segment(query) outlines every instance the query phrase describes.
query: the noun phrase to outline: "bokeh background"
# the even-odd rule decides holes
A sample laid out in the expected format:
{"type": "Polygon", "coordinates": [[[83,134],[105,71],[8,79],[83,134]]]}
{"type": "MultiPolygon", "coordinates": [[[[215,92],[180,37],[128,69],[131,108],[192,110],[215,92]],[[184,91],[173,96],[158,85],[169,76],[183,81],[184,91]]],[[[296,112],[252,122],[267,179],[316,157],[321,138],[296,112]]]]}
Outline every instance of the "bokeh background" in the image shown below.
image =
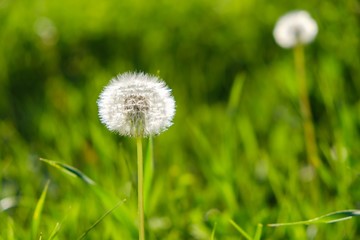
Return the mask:
{"type": "MultiPolygon", "coordinates": [[[[360,208],[360,53],[360,3],[355,0],[335,1],[198,0],[181,2],[167,0],[105,1],[58,1],[0,0],[0,239],[27,239],[33,225],[33,213],[46,182],[50,182],[36,239],[42,234],[46,240],[55,229],[58,239],[76,239],[119,200],[126,197],[127,201],[88,233],[88,239],[136,239],[136,152],[134,140],[109,132],[99,121],[96,101],[104,86],[117,74],[129,71],[142,71],[160,76],[171,88],[178,105],[173,127],[153,139],[153,165],[147,166],[147,198],[146,202],[147,230],[150,239],[209,239],[214,230],[216,239],[238,239],[242,236],[227,220],[233,220],[252,236],[258,223],[288,222],[308,219],[338,210],[360,208]],[[292,50],[281,49],[273,40],[272,31],[277,20],[282,14],[295,9],[306,9],[318,23],[319,33],[314,42],[305,48],[310,97],[322,166],[317,170],[307,164],[292,50]],[[110,197],[105,197],[95,192],[85,184],[40,161],[40,157],[62,162],[75,167],[95,181],[110,197]]],[[[353,219],[338,224],[271,228],[264,226],[262,239],[354,239],[360,235],[360,220],[353,219]]]]}

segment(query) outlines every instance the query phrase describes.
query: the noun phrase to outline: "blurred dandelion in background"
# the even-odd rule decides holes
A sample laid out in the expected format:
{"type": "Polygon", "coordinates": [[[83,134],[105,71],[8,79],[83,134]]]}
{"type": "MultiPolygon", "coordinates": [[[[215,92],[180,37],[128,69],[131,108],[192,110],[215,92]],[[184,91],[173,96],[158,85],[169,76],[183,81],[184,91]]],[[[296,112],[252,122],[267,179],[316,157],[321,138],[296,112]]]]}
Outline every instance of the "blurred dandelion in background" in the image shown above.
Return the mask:
{"type": "Polygon", "coordinates": [[[275,40],[280,47],[287,48],[294,48],[294,60],[295,64],[299,95],[300,111],[301,111],[304,133],[307,156],[309,163],[316,168],[320,166],[320,161],[318,157],[315,132],[313,123],[306,76],[304,45],[312,42],[318,33],[318,29],[316,21],[312,19],[309,13],[303,10],[298,10],[296,11],[292,11],[280,17],[275,26],[273,33],[275,40]]]}
{"type": "Polygon", "coordinates": [[[291,48],[299,44],[307,44],[313,41],[316,36],[318,32],[318,27],[316,21],[311,17],[309,13],[303,10],[298,10],[296,11],[292,11],[286,14],[279,18],[274,29],[273,33],[275,40],[280,47],[287,48],[291,48]]]}
{"type": "Polygon", "coordinates": [[[98,102],[100,121],[106,125],[109,130],[117,132],[121,135],[136,137],[137,141],[138,187],[138,202],[139,224],[139,240],[145,240],[144,208],[143,165],[142,138],[146,136],[158,135],[172,125],[172,120],[175,113],[175,100],[171,94],[171,90],[167,87],[165,83],[155,76],[148,75],[143,73],[132,73],[128,72],[120,75],[111,80],[100,95],[98,102]]]}
{"type": "Polygon", "coordinates": [[[44,17],[39,17],[34,24],[34,30],[41,40],[42,40],[43,44],[50,46],[55,45],[58,40],[58,36],[57,29],[55,25],[51,19],[44,17]]]}

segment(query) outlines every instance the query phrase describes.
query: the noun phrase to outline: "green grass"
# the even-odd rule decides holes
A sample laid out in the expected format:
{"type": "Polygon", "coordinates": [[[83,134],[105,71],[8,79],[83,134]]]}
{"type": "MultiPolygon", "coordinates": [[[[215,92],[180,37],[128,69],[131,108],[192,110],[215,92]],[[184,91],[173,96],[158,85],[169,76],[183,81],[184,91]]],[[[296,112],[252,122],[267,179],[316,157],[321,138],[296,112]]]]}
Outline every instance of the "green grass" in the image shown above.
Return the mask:
{"type": "Polygon", "coordinates": [[[347,218],[347,209],[360,209],[360,130],[360,81],[358,2],[349,0],[340,6],[335,0],[325,2],[243,1],[214,2],[199,0],[174,4],[168,1],[127,2],[111,1],[88,1],[36,2],[26,1],[0,1],[0,139],[0,239],[36,239],[78,239],[86,233],[85,239],[137,239],[136,141],[109,132],[98,120],[96,101],[102,89],[115,74],[131,70],[140,70],[161,76],[172,89],[177,106],[174,124],[168,131],[151,139],[144,139],[144,188],[145,226],[147,239],[247,239],[310,239],[355,239],[360,236],[360,219],[355,217],[346,221],[324,224],[305,221],[323,216],[347,218]],[[312,168],[307,159],[292,51],[284,50],[277,46],[272,37],[272,30],[277,18],[287,10],[306,8],[319,23],[319,34],[313,44],[305,47],[308,87],[319,157],[322,163],[318,169],[312,168]],[[267,224],[300,223],[289,226],[271,227],[267,224]],[[51,35],[41,35],[36,26],[51,35]],[[39,161],[50,158],[53,162],[39,161]]]}

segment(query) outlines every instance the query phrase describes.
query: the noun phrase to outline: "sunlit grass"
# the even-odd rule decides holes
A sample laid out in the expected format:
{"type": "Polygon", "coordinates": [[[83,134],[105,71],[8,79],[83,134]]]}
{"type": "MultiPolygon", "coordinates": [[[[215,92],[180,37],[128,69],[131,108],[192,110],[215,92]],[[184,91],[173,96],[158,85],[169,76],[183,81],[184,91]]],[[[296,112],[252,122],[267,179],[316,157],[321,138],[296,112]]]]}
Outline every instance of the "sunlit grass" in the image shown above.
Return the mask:
{"type": "Polygon", "coordinates": [[[144,196],[145,228],[148,239],[354,239],[360,235],[360,220],[357,216],[360,202],[360,137],[358,31],[356,0],[340,6],[332,0],[325,4],[312,2],[300,4],[312,12],[319,24],[319,35],[312,45],[306,47],[307,86],[320,164],[315,170],[308,161],[292,51],[279,50],[271,36],[271,30],[278,16],[298,4],[246,0],[240,4],[235,1],[217,3],[201,0],[171,4],[167,1],[131,2],[74,1],[38,4],[6,1],[0,4],[1,25],[0,34],[0,239],[80,239],[138,239],[136,140],[123,138],[108,132],[98,120],[96,101],[102,88],[115,73],[131,70],[145,70],[155,74],[159,69],[172,90],[178,105],[174,125],[165,133],[153,139],[144,139],[144,196]],[[56,29],[55,35],[40,35],[34,29],[45,16],[56,29]],[[44,42],[44,36],[55,42],[44,42]]]}

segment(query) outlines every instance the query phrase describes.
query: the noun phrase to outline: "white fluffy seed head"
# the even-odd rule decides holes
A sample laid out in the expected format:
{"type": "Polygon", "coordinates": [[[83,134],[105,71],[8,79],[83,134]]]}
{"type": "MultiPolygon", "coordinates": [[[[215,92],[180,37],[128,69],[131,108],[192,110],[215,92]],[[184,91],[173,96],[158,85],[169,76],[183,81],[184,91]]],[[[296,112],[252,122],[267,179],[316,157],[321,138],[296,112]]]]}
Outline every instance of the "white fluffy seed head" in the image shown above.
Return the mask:
{"type": "Polygon", "coordinates": [[[280,47],[287,48],[291,48],[299,44],[307,44],[313,41],[316,36],[318,32],[318,27],[316,21],[312,19],[308,12],[301,10],[292,11],[280,17],[275,26],[273,33],[275,40],[280,47]]]}
{"type": "Polygon", "coordinates": [[[117,132],[121,135],[130,136],[143,136],[156,135],[164,131],[172,125],[172,120],[175,113],[175,100],[171,94],[171,90],[158,77],[141,73],[133,73],[130,72],[121,74],[111,80],[109,84],[104,89],[100,95],[98,102],[99,114],[101,122],[106,125],[109,130],[117,132]]]}

